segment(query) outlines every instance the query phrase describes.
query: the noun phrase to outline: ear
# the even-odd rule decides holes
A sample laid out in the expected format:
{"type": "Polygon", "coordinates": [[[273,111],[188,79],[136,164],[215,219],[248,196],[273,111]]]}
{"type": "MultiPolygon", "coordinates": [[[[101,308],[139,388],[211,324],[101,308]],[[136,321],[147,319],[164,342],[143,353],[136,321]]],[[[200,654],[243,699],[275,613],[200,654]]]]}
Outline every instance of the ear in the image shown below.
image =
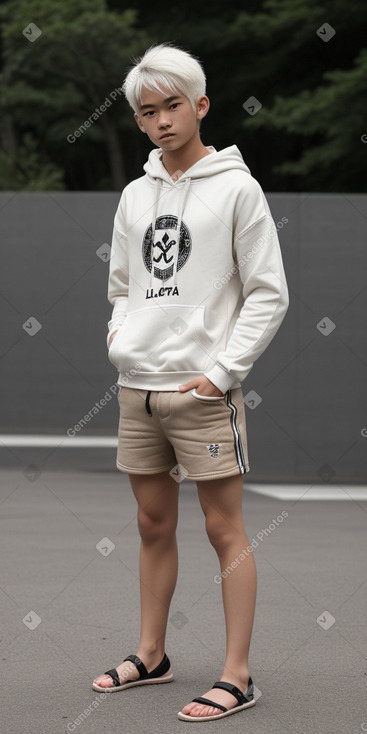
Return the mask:
{"type": "Polygon", "coordinates": [[[210,107],[210,103],[209,98],[205,95],[200,96],[196,101],[196,111],[197,119],[201,120],[201,119],[205,117],[208,112],[210,107]]]}
{"type": "Polygon", "coordinates": [[[140,130],[144,133],[146,133],[146,131],[142,122],[141,119],[138,114],[134,113],[134,118],[140,130]]]}

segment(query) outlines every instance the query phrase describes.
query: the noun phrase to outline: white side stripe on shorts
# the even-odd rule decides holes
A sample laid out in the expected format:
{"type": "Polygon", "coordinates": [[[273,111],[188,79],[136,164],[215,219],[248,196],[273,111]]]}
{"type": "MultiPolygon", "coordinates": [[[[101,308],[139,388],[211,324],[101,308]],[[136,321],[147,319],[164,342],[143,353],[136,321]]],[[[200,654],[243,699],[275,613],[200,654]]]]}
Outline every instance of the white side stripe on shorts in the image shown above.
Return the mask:
{"type": "Polygon", "coordinates": [[[246,473],[245,460],[241,438],[238,430],[236,422],[237,414],[237,409],[235,405],[231,399],[231,390],[228,390],[226,397],[226,404],[230,407],[231,411],[231,426],[233,431],[234,437],[234,442],[237,459],[241,474],[246,473]]]}

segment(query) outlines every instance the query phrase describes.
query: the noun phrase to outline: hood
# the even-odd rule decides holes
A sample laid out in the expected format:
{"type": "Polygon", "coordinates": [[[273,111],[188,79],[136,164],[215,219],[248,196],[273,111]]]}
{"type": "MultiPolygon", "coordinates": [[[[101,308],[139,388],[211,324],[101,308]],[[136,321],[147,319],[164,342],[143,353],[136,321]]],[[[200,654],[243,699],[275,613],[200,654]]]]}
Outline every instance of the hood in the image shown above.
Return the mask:
{"type": "Polygon", "coordinates": [[[155,194],[152,219],[151,258],[151,272],[150,287],[153,287],[154,273],[153,250],[156,233],[155,229],[157,214],[158,202],[160,197],[161,187],[166,194],[169,189],[178,189],[180,193],[177,217],[177,245],[174,249],[173,273],[171,277],[173,286],[177,285],[177,265],[178,261],[181,226],[185,206],[189,193],[192,178],[198,180],[229,170],[239,169],[251,175],[248,167],[245,163],[237,146],[233,145],[217,152],[213,146],[206,146],[210,153],[199,160],[182,174],[176,182],[172,179],[162,162],[162,148],[155,148],[150,153],[148,159],[143,168],[146,173],[148,181],[155,186],[155,194]]]}

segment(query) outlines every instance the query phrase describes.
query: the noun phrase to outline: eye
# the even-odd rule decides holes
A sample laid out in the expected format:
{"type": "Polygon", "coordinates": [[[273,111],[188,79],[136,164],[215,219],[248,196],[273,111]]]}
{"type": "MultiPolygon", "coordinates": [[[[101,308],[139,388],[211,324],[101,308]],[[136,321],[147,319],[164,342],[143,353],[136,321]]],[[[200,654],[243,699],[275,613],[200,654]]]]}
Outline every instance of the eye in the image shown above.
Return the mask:
{"type": "MultiPolygon", "coordinates": [[[[182,104],[180,103],[172,103],[169,107],[169,109],[174,108],[176,108],[182,104]]],[[[142,114],[144,115],[142,116],[150,116],[154,114],[155,112],[156,111],[152,110],[142,114]]]]}

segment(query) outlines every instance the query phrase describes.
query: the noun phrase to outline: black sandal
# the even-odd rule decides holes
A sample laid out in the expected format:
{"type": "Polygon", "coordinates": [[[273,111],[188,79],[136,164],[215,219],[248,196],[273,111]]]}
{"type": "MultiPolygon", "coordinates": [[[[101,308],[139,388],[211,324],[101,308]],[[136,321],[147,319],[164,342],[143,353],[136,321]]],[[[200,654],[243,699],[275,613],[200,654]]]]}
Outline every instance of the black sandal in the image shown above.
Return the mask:
{"type": "Polygon", "coordinates": [[[208,721],[214,719],[219,719],[255,705],[256,702],[254,696],[254,684],[250,675],[248,682],[248,687],[244,694],[242,693],[239,688],[232,684],[222,681],[217,681],[211,688],[218,688],[229,691],[237,700],[238,704],[229,709],[211,700],[204,697],[198,697],[193,699],[192,702],[195,702],[221,709],[223,713],[206,716],[199,716],[183,714],[180,710],[178,714],[178,719],[186,721],[208,721]]]}
{"type": "Polygon", "coordinates": [[[106,671],[104,675],[109,675],[113,681],[113,686],[101,687],[93,681],[92,688],[97,691],[104,692],[108,691],[115,692],[128,688],[147,684],[166,683],[173,680],[173,676],[172,672],[167,672],[170,668],[170,661],[165,653],[161,663],[153,670],[149,674],[144,664],[138,656],[134,655],[130,655],[125,658],[123,662],[128,661],[132,661],[136,666],[140,674],[140,678],[123,684],[121,684],[120,678],[117,672],[116,668],[106,671]]]}

